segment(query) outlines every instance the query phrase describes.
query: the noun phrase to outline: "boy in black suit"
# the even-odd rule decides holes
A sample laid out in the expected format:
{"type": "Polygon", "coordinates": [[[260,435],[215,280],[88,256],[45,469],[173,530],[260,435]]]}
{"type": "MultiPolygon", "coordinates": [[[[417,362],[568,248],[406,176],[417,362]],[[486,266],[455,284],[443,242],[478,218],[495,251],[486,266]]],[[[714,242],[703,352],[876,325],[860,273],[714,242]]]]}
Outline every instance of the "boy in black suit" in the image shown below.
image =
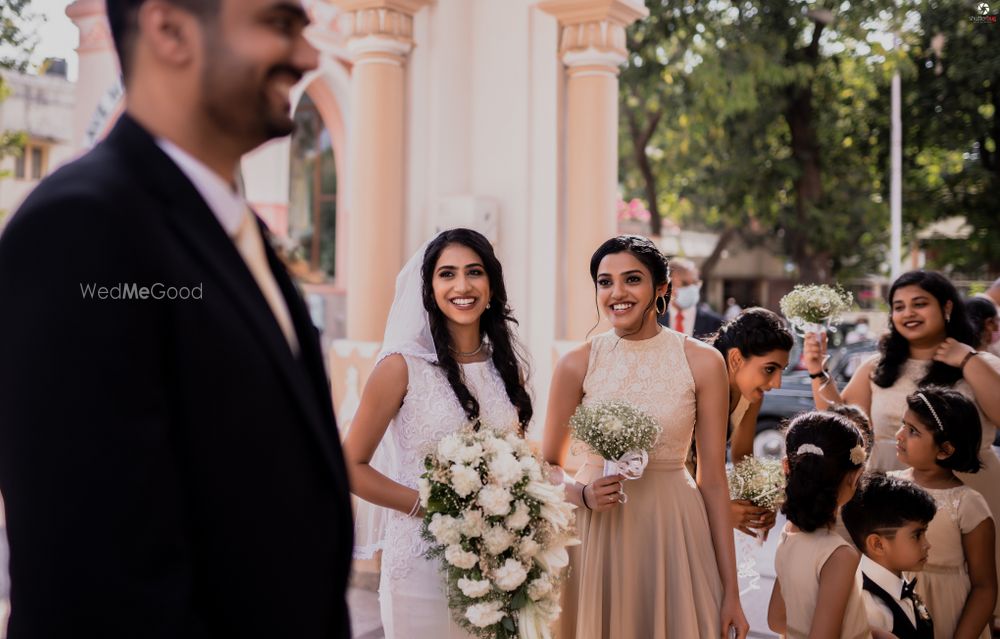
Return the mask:
{"type": "Polygon", "coordinates": [[[853,499],[842,510],[843,521],[854,542],[863,554],[858,573],[869,622],[876,637],[883,636],[888,632],[900,639],[933,639],[932,620],[925,606],[913,590],[917,578],[906,581],[902,572],[917,572],[923,569],[930,546],[925,537],[927,526],[936,513],[936,506],[931,496],[913,483],[902,479],[876,474],[869,477],[857,491],[853,499]]]}

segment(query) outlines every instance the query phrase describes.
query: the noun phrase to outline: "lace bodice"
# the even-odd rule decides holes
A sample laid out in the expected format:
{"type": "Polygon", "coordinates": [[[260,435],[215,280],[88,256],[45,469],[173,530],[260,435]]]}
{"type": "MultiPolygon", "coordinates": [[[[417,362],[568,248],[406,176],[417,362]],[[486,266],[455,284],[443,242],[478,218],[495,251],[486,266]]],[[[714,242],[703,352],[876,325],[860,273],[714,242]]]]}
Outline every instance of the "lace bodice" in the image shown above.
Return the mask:
{"type": "MultiPolygon", "coordinates": [[[[402,405],[389,427],[387,434],[395,462],[391,477],[396,482],[415,489],[422,473],[424,457],[447,435],[461,429],[468,421],[443,371],[435,365],[416,357],[405,356],[408,372],[407,391],[402,405]]],[[[479,402],[481,420],[497,428],[516,428],[518,416],[515,407],[510,403],[502,380],[491,361],[461,365],[466,385],[479,402]]],[[[413,560],[420,557],[428,547],[420,535],[421,521],[396,511],[390,511],[383,542],[382,573],[390,579],[401,579],[405,577],[413,560]]]]}
{"type": "MultiPolygon", "coordinates": [[[[951,569],[962,572],[966,572],[966,563],[962,542],[962,535],[969,533],[983,521],[992,517],[990,509],[982,495],[968,486],[963,485],[944,489],[924,488],[934,500],[938,509],[934,519],[930,522],[926,534],[930,547],[928,554],[927,566],[931,570],[951,569]]],[[[894,471],[888,474],[910,481],[914,480],[912,468],[900,471],[894,471]]]]}
{"type": "Polygon", "coordinates": [[[664,328],[654,337],[643,340],[621,339],[611,331],[592,338],[588,369],[583,385],[585,405],[614,400],[625,401],[654,417],[661,424],[663,431],[650,456],[650,460],[677,462],[684,462],[689,450],[696,417],[695,383],[684,350],[686,336],[664,328]]]}

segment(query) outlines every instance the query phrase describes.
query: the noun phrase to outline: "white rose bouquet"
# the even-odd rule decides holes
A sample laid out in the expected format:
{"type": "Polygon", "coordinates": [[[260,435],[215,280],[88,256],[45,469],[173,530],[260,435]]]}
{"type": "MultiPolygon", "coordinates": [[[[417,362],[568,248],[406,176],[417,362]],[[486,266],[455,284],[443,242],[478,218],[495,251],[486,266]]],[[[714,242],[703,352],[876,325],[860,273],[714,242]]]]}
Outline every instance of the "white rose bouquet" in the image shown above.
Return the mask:
{"type": "Polygon", "coordinates": [[[781,312],[800,333],[816,332],[833,327],[844,313],[848,311],[853,303],[853,295],[843,290],[839,285],[832,287],[825,285],[796,285],[792,291],[783,296],[779,303],[781,312]]]}
{"type": "Polygon", "coordinates": [[[605,459],[605,475],[618,473],[629,479],[639,479],[648,463],[648,456],[662,431],[660,424],[651,416],[632,405],[621,401],[609,401],[590,405],[580,405],[569,421],[573,437],[587,445],[598,455],[605,459]]]}
{"type": "Polygon", "coordinates": [[[423,535],[431,544],[427,557],[441,559],[454,620],[475,636],[484,639],[549,639],[550,625],[560,613],[558,586],[568,562],[566,547],[578,543],[572,536],[573,507],[565,498],[563,486],[547,482],[542,463],[520,436],[481,425],[477,431],[471,426],[458,433],[445,437],[425,460],[425,471],[420,480],[420,497],[425,513],[423,535]]]}

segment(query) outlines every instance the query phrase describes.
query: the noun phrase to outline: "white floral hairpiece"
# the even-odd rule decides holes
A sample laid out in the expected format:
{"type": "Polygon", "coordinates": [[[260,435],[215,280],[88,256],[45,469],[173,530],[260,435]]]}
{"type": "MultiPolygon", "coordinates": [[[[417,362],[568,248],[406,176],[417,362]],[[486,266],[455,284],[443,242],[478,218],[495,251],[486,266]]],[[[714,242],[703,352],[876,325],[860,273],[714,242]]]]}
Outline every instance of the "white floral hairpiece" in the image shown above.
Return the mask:
{"type": "Polygon", "coordinates": [[[814,444],[808,443],[800,445],[796,452],[796,455],[799,456],[807,454],[814,454],[820,456],[824,456],[824,451],[818,446],[814,444]]]}
{"type": "Polygon", "coordinates": [[[936,422],[939,430],[944,430],[943,424],[941,420],[933,407],[926,396],[921,392],[917,392],[916,394],[924,403],[932,415],[936,422]]]}
{"type": "Polygon", "coordinates": [[[859,466],[866,462],[867,454],[863,445],[859,444],[851,449],[850,454],[850,459],[853,465],[859,466]]]}

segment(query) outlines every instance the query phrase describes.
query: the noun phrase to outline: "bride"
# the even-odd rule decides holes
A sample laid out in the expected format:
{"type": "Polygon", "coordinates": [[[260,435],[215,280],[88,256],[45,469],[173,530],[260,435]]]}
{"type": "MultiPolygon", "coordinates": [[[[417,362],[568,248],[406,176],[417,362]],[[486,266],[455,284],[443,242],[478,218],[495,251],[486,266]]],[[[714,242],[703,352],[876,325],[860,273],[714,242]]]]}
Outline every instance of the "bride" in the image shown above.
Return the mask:
{"type": "Polygon", "coordinates": [[[423,472],[423,457],[443,437],[478,419],[497,427],[508,426],[522,435],[532,416],[532,403],[525,386],[527,367],[510,327],[516,323],[508,306],[501,266],[485,236],[465,228],[442,232],[409,260],[397,278],[396,295],[388,320],[383,348],[362,395],[360,404],[343,445],[353,492],[361,499],[389,510],[384,517],[367,517],[360,513],[355,557],[368,558],[381,549],[380,609],[386,639],[407,637],[464,638],[470,635],[452,621],[439,563],[422,557],[428,545],[420,536],[422,515],[416,483],[423,472]]]}

